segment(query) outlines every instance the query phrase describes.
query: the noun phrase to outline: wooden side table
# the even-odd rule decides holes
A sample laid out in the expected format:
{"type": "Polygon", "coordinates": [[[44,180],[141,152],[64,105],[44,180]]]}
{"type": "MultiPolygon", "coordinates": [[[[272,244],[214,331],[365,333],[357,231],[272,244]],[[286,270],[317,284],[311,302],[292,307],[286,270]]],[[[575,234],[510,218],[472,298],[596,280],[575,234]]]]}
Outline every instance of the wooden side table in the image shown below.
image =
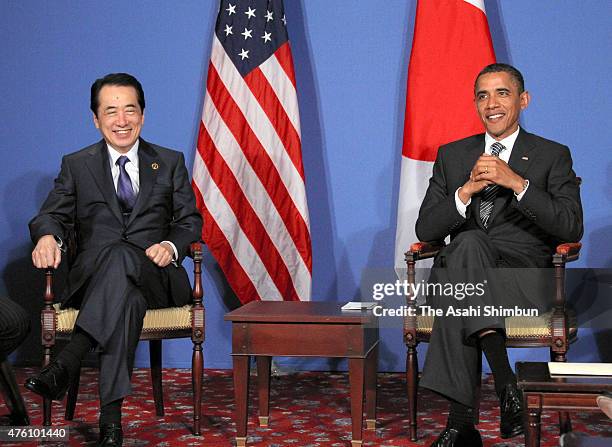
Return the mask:
{"type": "Polygon", "coordinates": [[[279,356],[348,357],[352,427],[352,447],[362,446],[363,411],[364,391],[367,429],[375,429],[377,350],[379,339],[377,319],[370,312],[342,312],[338,303],[322,302],[281,302],[259,301],[249,303],[225,315],[225,320],[232,321],[232,352],[236,408],[235,419],[237,430],[236,442],[238,447],[246,447],[248,410],[248,392],[250,356],[256,356],[259,403],[259,421],[261,426],[267,426],[269,421],[269,394],[271,357],[279,356]]]}
{"type": "Polygon", "coordinates": [[[550,376],[547,363],[539,362],[518,362],[516,366],[517,372],[518,387],[523,391],[525,406],[528,416],[528,422],[526,434],[526,447],[536,447],[540,445],[540,420],[542,410],[563,411],[600,411],[596,402],[597,396],[602,394],[606,391],[612,391],[612,377],[604,376],[580,376],[554,377],[550,376]]]}

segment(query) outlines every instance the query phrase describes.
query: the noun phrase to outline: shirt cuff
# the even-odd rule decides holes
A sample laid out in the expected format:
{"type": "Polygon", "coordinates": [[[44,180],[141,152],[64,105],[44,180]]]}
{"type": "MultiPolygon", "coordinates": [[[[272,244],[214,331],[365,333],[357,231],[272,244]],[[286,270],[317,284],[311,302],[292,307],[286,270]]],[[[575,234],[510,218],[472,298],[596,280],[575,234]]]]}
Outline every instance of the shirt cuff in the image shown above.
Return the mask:
{"type": "Polygon", "coordinates": [[[455,193],[455,202],[456,208],[459,214],[464,218],[466,218],[467,207],[469,206],[471,202],[471,198],[469,198],[467,204],[464,204],[459,197],[458,192],[460,188],[457,188],[456,192],[455,193]]]}
{"type": "Polygon", "coordinates": [[[171,246],[173,253],[172,261],[175,262],[178,260],[178,252],[176,247],[174,243],[170,241],[166,240],[165,240],[160,243],[165,243],[171,246]]]}
{"type": "Polygon", "coordinates": [[[521,200],[529,187],[529,180],[526,180],[526,185],[522,192],[518,194],[515,194],[516,200],[519,201],[521,200]]]}

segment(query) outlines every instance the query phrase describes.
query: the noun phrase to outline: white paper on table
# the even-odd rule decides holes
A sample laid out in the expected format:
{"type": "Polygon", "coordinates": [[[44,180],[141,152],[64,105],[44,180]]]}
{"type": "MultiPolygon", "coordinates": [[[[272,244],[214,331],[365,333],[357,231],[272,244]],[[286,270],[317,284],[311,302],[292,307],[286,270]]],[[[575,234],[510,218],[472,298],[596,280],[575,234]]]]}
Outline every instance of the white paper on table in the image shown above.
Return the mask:
{"type": "Polygon", "coordinates": [[[376,302],[357,302],[351,301],[342,306],[341,310],[344,311],[352,311],[369,310],[374,308],[377,304],[376,302]]]}
{"type": "Polygon", "coordinates": [[[548,366],[550,375],[579,375],[608,376],[612,376],[612,363],[578,363],[568,362],[570,363],[562,362],[548,362],[548,366]]]}

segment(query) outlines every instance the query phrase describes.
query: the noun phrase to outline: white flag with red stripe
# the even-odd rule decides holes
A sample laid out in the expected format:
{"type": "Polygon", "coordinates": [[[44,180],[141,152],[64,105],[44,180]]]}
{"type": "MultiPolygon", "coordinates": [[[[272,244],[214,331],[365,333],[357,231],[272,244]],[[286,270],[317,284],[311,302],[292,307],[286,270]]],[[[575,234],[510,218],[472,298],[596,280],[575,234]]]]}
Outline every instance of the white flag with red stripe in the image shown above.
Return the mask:
{"type": "Polygon", "coordinates": [[[282,0],[222,0],[215,28],[193,173],[193,185],[198,206],[204,217],[203,239],[220,266],[233,290],[243,304],[253,300],[309,300],[311,291],[312,254],[301,150],[300,124],[293,64],[287,33],[282,0]]]}
{"type": "Polygon", "coordinates": [[[496,62],[484,6],[484,0],[456,0],[440,1],[418,0],[413,41],[408,73],[406,108],[395,250],[395,269],[405,268],[404,255],[411,243],[416,242],[415,225],[419,209],[425,195],[438,148],[442,145],[483,131],[483,127],[475,111],[473,87],[476,75],[484,66],[496,62]]]}

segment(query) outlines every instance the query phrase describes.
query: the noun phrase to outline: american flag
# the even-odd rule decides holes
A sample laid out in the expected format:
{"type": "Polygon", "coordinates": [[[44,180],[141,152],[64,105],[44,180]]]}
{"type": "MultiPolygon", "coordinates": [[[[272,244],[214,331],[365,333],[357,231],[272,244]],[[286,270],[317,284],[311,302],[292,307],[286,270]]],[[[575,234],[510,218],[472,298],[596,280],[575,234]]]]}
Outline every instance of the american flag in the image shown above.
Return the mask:
{"type": "Polygon", "coordinates": [[[215,28],[206,86],[206,91],[193,170],[193,184],[198,205],[204,217],[203,239],[222,269],[233,290],[243,304],[253,300],[309,300],[311,291],[312,253],[301,150],[300,124],[294,71],[282,0],[222,0],[215,28]]]}

